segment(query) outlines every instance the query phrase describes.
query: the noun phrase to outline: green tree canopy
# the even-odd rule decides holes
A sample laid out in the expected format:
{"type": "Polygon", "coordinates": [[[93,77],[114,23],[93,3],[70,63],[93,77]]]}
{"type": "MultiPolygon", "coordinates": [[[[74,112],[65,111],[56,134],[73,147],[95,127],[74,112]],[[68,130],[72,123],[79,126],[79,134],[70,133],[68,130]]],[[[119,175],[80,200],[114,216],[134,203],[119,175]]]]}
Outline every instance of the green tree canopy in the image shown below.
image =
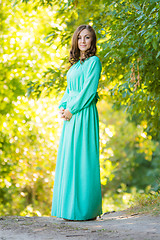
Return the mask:
{"type": "MultiPolygon", "coordinates": [[[[50,32],[46,38],[50,44],[54,44],[58,37],[60,41],[58,48],[66,47],[69,53],[72,34],[79,24],[91,24],[96,31],[98,39],[98,53],[103,65],[103,73],[100,85],[100,92],[102,96],[112,94],[115,107],[123,106],[130,114],[130,118],[140,124],[142,120],[147,120],[146,131],[153,134],[155,139],[159,139],[160,125],[160,118],[159,114],[160,104],[160,71],[159,67],[160,63],[160,53],[159,49],[160,35],[160,1],[151,0],[147,1],[138,0],[136,2],[132,0],[128,1],[123,0],[115,1],[80,1],[40,1],[34,5],[56,5],[56,19],[60,26],[64,25],[62,30],[57,27],[52,27],[50,32]]],[[[34,86],[35,91],[44,85],[46,87],[55,87],[60,90],[63,86],[66,68],[62,67],[58,69],[54,67],[46,71],[46,76],[47,82],[37,82],[34,86]]],[[[68,56],[65,56],[62,65],[64,66],[68,60],[68,56]]]]}

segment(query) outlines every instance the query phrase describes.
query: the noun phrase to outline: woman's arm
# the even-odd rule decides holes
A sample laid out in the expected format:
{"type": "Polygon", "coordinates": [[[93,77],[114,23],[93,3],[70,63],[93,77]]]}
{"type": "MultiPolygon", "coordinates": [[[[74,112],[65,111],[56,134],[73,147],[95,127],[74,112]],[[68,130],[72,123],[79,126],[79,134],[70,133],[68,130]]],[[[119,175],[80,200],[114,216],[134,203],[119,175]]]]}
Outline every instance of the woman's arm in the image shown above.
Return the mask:
{"type": "Polygon", "coordinates": [[[84,69],[85,70],[84,75],[84,83],[83,88],[80,93],[79,93],[75,99],[67,104],[67,108],[71,114],[74,114],[89,106],[91,102],[92,102],[96,95],[97,90],[100,76],[102,67],[101,68],[101,63],[98,57],[95,56],[90,59],[89,58],[89,62],[84,63],[87,64],[84,69]]]}
{"type": "Polygon", "coordinates": [[[73,116],[72,115],[68,110],[66,111],[67,100],[69,95],[68,96],[69,91],[67,86],[64,94],[62,98],[58,107],[60,110],[59,114],[60,112],[60,117],[64,119],[65,120],[71,120],[69,119],[73,116]]]}
{"type": "Polygon", "coordinates": [[[68,96],[69,91],[67,86],[64,94],[62,98],[58,107],[59,109],[62,108],[66,109],[67,100],[69,96],[69,94],[68,96]]]}

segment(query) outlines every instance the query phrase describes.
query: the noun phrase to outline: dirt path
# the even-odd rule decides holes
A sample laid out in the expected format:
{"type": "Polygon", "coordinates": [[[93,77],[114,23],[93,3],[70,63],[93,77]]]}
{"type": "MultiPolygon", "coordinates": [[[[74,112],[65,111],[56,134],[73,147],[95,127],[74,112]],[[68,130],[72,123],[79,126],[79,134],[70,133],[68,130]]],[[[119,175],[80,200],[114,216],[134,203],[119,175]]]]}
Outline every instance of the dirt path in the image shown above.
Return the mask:
{"type": "Polygon", "coordinates": [[[118,240],[160,240],[160,216],[142,215],[126,215],[125,211],[120,212],[112,213],[103,216],[102,218],[95,221],[89,221],[75,222],[65,221],[62,219],[57,219],[53,217],[21,217],[17,216],[7,217],[0,217],[0,240],[45,240],[54,239],[58,240],[69,239],[74,239],[78,240],[89,239],[95,240],[104,239],[111,240],[109,239],[118,240]]]}

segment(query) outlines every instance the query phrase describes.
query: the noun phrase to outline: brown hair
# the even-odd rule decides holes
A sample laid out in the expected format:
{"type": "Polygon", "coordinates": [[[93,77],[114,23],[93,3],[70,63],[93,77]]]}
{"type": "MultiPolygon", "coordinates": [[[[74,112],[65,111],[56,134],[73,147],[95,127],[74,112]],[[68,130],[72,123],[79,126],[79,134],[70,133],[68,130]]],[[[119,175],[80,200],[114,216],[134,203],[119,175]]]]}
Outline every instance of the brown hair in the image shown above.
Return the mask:
{"type": "Polygon", "coordinates": [[[92,41],[91,42],[91,46],[85,53],[85,54],[84,58],[80,59],[82,63],[85,59],[86,59],[90,57],[95,55],[97,50],[96,43],[97,40],[95,32],[93,28],[89,25],[80,25],[75,31],[72,38],[72,43],[70,52],[70,56],[69,61],[71,64],[71,66],[77,62],[79,61],[80,55],[80,51],[78,47],[78,37],[81,31],[85,29],[87,29],[91,34],[92,41]]]}

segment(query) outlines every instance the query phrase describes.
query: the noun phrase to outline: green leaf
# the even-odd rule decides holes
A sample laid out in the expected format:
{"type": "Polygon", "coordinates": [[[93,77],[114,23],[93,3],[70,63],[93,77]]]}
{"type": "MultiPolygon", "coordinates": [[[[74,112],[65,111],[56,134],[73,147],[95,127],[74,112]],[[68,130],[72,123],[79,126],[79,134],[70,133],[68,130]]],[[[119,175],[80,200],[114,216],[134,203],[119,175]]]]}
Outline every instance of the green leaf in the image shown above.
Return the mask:
{"type": "Polygon", "coordinates": [[[154,38],[152,42],[152,44],[155,50],[157,50],[157,40],[154,38]]]}
{"type": "Polygon", "coordinates": [[[160,55],[160,52],[159,50],[156,56],[157,59],[160,55]]]}
{"type": "Polygon", "coordinates": [[[132,4],[136,9],[137,10],[141,11],[141,7],[137,4],[136,3],[132,3],[132,4]]]}

